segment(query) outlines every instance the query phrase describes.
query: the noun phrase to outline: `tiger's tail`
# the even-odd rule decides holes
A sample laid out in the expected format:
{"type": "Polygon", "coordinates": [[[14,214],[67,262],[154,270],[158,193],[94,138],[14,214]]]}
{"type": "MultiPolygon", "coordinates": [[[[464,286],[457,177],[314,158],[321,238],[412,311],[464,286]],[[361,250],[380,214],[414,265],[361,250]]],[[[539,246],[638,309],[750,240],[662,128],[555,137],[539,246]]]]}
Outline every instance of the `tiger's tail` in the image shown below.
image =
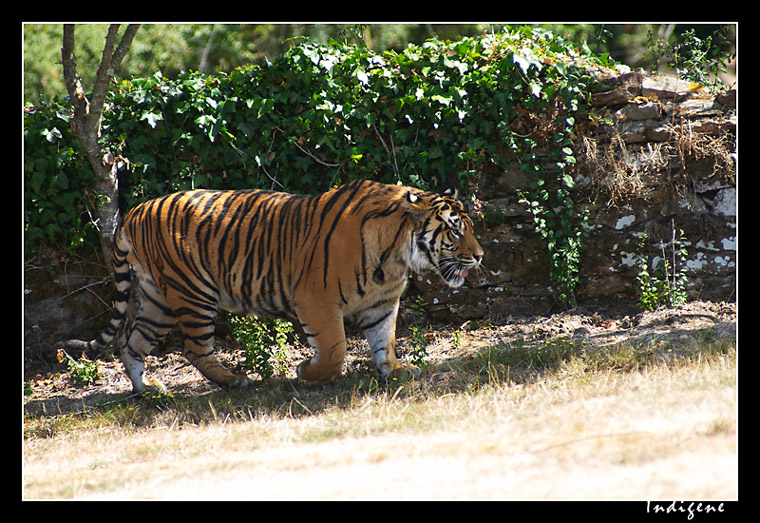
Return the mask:
{"type": "Polygon", "coordinates": [[[131,289],[131,282],[130,265],[127,258],[131,251],[131,246],[118,229],[114,237],[113,255],[114,281],[115,291],[113,301],[113,313],[110,323],[95,339],[88,341],[75,339],[62,341],[57,344],[59,348],[86,351],[96,350],[110,343],[117,334],[123,323],[126,316],[131,289]]]}

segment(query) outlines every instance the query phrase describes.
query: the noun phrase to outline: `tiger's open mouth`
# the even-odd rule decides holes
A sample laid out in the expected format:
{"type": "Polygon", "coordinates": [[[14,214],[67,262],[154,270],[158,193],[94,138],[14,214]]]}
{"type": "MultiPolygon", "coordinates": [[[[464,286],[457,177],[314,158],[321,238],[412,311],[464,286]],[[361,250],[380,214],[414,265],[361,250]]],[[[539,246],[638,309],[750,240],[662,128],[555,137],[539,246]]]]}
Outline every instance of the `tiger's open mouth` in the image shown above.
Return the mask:
{"type": "Polygon", "coordinates": [[[466,263],[466,264],[456,260],[449,260],[443,261],[438,265],[438,271],[446,283],[451,287],[457,288],[461,286],[464,282],[469,273],[469,269],[477,266],[477,263],[466,263]]]}

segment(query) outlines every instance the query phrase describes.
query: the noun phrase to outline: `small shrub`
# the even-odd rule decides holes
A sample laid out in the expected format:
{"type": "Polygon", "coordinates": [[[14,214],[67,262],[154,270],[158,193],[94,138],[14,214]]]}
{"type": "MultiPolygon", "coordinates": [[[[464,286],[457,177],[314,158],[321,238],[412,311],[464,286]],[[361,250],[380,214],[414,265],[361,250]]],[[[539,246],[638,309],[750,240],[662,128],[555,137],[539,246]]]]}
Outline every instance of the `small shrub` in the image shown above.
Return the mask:
{"type": "Polygon", "coordinates": [[[428,353],[427,332],[426,328],[414,325],[415,326],[411,326],[411,342],[410,361],[413,365],[422,366],[427,363],[428,353]]]}
{"type": "Polygon", "coordinates": [[[729,32],[731,26],[727,24],[722,24],[712,34],[702,37],[698,36],[694,28],[684,31],[675,45],[657,38],[650,32],[647,39],[647,43],[650,50],[650,58],[654,64],[655,70],[661,64],[666,63],[669,67],[675,69],[680,78],[704,85],[715,90],[723,90],[727,88],[719,76],[720,73],[725,73],[729,64],[736,58],[736,52],[732,48],[729,32]]]}
{"type": "MultiPolygon", "coordinates": [[[[686,261],[688,254],[685,244],[684,232],[680,230],[678,236],[673,226],[670,247],[670,256],[666,252],[666,242],[661,242],[660,247],[662,256],[656,260],[652,267],[648,256],[640,254],[638,260],[638,266],[639,270],[636,281],[640,307],[644,310],[653,310],[661,306],[675,307],[686,303],[687,297],[685,288],[688,281],[688,276],[686,270],[686,261]]],[[[642,253],[645,249],[648,236],[644,235],[640,241],[639,248],[642,253]]]]}
{"type": "Polygon", "coordinates": [[[283,374],[287,369],[287,344],[289,335],[294,332],[290,322],[283,320],[268,320],[239,316],[230,316],[229,320],[232,327],[232,333],[235,339],[240,343],[244,353],[244,363],[245,367],[257,373],[265,380],[278,373],[283,374]]]}
{"type": "Polygon", "coordinates": [[[426,314],[425,308],[427,305],[421,296],[418,296],[410,306],[414,319],[414,324],[410,327],[411,333],[410,342],[411,346],[410,357],[410,361],[413,365],[422,366],[427,363],[428,353],[427,329],[422,323],[426,314]]]}
{"type": "Polygon", "coordinates": [[[80,360],[76,360],[67,353],[63,349],[59,349],[57,353],[57,357],[59,364],[65,362],[69,373],[73,381],[78,385],[90,385],[96,382],[100,377],[96,362],[89,359],[86,354],[82,353],[80,360]]]}

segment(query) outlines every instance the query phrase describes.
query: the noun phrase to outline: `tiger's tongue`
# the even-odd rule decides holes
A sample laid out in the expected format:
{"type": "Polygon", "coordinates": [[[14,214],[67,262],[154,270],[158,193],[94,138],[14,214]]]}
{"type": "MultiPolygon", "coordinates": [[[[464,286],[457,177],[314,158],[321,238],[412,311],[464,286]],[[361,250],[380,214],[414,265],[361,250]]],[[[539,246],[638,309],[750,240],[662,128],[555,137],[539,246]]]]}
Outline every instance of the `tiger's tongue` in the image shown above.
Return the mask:
{"type": "Polygon", "coordinates": [[[468,275],[468,271],[467,269],[463,269],[460,273],[462,278],[466,278],[468,275]]]}

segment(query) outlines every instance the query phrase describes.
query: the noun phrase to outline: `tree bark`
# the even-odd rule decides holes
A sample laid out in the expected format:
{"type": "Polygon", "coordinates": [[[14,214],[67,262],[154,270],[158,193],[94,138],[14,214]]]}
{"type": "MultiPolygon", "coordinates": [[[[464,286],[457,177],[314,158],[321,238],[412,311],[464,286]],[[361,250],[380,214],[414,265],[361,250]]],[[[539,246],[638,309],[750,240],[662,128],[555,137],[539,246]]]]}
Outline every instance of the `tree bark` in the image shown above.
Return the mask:
{"type": "Polygon", "coordinates": [[[113,278],[113,237],[120,218],[119,213],[119,190],[116,164],[112,153],[103,151],[100,142],[102,116],[109,84],[114,74],[128,51],[139,25],[129,25],[125,31],[117,48],[114,50],[120,24],[113,24],[109,26],[101,61],[95,78],[91,102],[86,95],[77,68],[74,50],[74,39],[75,25],[65,24],[63,30],[62,60],[65,84],[74,110],[71,126],[74,134],[78,139],[95,175],[95,224],[98,229],[101,247],[109,272],[113,278]]]}

